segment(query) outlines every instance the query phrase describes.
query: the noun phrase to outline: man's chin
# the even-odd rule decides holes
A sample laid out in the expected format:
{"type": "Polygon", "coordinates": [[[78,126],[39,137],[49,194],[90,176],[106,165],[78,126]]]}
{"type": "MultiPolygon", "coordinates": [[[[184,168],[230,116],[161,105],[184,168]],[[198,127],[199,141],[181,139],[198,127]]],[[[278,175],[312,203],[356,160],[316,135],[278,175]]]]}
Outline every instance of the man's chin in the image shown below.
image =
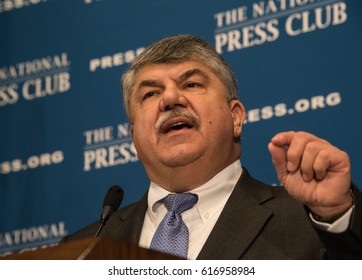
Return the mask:
{"type": "Polygon", "coordinates": [[[200,156],[199,155],[199,154],[192,153],[189,151],[184,151],[177,153],[174,151],[172,151],[163,158],[162,161],[163,162],[165,166],[172,168],[180,168],[187,167],[193,164],[197,164],[197,161],[200,156]]]}

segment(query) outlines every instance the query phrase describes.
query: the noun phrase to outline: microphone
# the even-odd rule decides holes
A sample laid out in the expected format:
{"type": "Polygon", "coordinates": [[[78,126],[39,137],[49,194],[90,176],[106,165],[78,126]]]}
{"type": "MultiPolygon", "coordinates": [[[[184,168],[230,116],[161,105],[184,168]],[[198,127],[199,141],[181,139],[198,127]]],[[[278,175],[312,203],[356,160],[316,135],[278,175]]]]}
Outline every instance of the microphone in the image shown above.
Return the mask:
{"type": "Polygon", "coordinates": [[[94,237],[97,237],[100,233],[112,214],[118,209],[123,199],[124,193],[123,189],[116,185],[112,185],[114,186],[110,187],[105,196],[103,203],[103,210],[101,214],[100,221],[100,225],[94,237]]]}

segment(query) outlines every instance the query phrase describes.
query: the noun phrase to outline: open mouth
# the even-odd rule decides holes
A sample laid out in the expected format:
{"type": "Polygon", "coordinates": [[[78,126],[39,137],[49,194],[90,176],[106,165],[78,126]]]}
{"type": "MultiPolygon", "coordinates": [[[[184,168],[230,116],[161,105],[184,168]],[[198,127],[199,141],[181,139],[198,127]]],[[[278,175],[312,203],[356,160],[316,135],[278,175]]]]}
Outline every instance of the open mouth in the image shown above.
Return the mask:
{"type": "Polygon", "coordinates": [[[181,122],[173,124],[172,125],[166,128],[163,132],[165,134],[173,130],[180,130],[185,128],[189,129],[194,127],[193,126],[187,123],[181,122]]]}
{"type": "Polygon", "coordinates": [[[183,108],[176,107],[175,109],[166,112],[160,115],[156,122],[155,126],[155,130],[157,134],[165,134],[169,133],[173,131],[178,131],[188,129],[199,128],[200,124],[199,118],[193,111],[189,111],[183,108]]]}
{"type": "Polygon", "coordinates": [[[161,132],[162,134],[166,134],[172,131],[176,131],[184,129],[190,129],[196,126],[194,124],[190,119],[183,117],[176,117],[178,118],[173,118],[166,121],[162,124],[161,128],[161,132]]]}

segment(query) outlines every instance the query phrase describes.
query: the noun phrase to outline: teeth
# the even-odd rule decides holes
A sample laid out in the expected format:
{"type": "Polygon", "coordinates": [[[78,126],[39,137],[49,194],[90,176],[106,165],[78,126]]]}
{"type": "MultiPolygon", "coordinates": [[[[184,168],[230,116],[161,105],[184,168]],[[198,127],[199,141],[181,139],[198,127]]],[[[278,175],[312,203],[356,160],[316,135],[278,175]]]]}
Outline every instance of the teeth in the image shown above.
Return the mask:
{"type": "Polygon", "coordinates": [[[176,126],[182,125],[186,125],[186,123],[184,122],[178,122],[180,123],[176,123],[170,126],[170,128],[176,126]]]}
{"type": "Polygon", "coordinates": [[[174,128],[178,127],[179,126],[183,126],[187,127],[185,126],[189,127],[189,125],[185,122],[180,122],[173,124],[167,128],[168,129],[164,132],[166,133],[173,129],[174,128]]]}

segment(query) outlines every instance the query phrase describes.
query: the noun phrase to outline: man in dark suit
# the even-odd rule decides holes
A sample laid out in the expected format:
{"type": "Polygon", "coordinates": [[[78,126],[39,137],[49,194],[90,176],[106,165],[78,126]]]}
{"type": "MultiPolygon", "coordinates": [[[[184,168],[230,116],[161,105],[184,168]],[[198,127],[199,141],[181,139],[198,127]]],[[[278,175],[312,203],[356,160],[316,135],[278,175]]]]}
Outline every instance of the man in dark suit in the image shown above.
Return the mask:
{"type": "MultiPolygon", "coordinates": [[[[357,259],[362,258],[361,192],[352,184],[349,158],[347,154],[324,140],[305,132],[282,132],[273,137],[268,145],[277,174],[284,187],[272,187],[253,179],[239,161],[241,153],[240,137],[246,113],[242,103],[238,100],[235,80],[230,68],[211,46],[199,38],[188,35],[179,35],[156,42],[145,50],[133,63],[122,79],[125,108],[132,126],[132,134],[139,158],[142,162],[151,181],[150,188],[140,201],[117,211],[102,231],[102,235],[125,240],[147,248],[179,254],[175,251],[160,249],[154,240],[170,211],[165,199],[170,194],[191,193],[195,200],[188,210],[174,215],[180,215],[181,223],[187,227],[187,241],[185,257],[192,259],[357,259]]],[[[94,223],[67,238],[63,241],[91,236],[97,231],[98,224],[94,223]]],[[[177,243],[179,238],[174,238],[171,243],[177,243]]]]}

